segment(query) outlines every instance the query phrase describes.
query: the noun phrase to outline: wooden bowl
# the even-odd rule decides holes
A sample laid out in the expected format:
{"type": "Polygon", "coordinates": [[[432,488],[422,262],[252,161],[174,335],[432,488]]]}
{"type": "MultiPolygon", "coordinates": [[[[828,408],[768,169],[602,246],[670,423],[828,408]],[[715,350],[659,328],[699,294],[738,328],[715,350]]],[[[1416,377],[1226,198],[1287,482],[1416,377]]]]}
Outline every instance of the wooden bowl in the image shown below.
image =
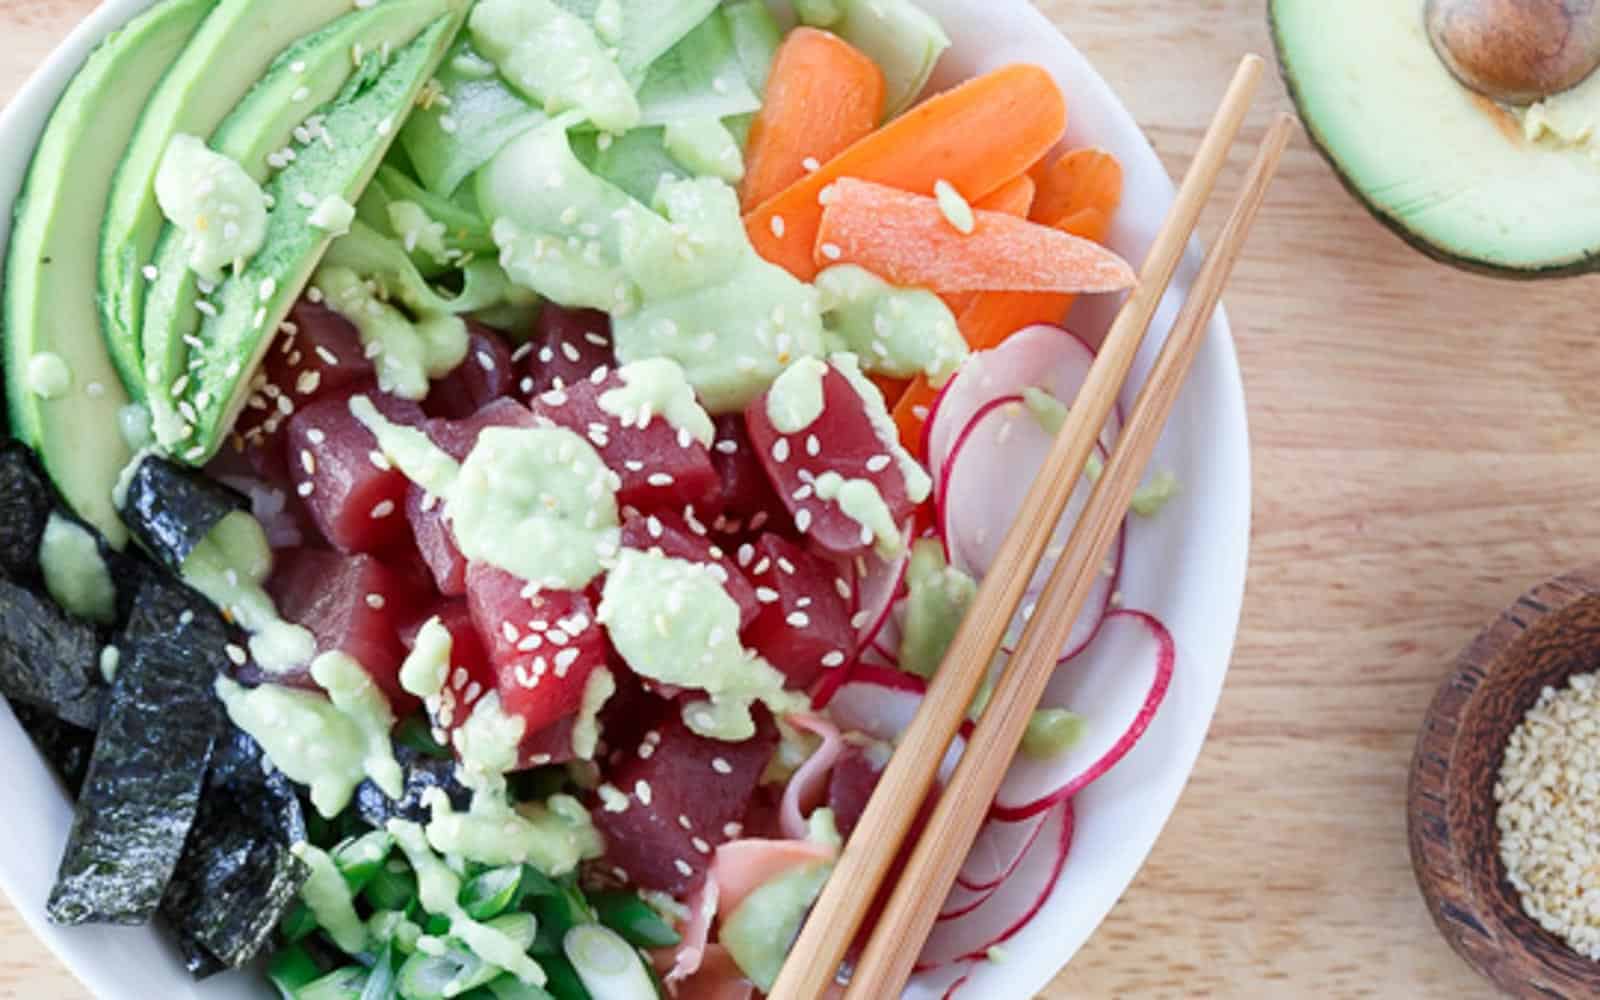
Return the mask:
{"type": "Polygon", "coordinates": [[[1410,850],[1417,880],[1439,930],[1462,958],[1511,996],[1534,998],[1600,996],[1600,963],[1582,957],[1525,915],[1499,855],[1494,790],[1508,737],[1547,686],[1562,687],[1570,676],[1600,668],[1600,566],[1553,579],[1533,589],[1500,615],[1465,651],[1433,700],[1420,735],[1411,769],[1408,801],[1410,850]]]}

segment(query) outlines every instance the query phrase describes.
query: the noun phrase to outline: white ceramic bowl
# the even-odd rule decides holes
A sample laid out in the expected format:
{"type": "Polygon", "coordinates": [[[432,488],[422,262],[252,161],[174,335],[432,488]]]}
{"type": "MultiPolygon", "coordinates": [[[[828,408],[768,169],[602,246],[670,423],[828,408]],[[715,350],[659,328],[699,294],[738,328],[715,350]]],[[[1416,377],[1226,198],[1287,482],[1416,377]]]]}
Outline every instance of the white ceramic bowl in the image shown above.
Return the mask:
{"type": "MultiPolygon", "coordinates": [[[[1183,492],[1159,517],[1131,525],[1122,591],[1126,605],[1155,613],[1169,626],[1179,648],[1175,678],[1164,706],[1145,738],[1125,760],[1078,798],[1076,838],[1059,889],[1028,927],[1008,944],[1006,962],[980,965],[962,996],[1008,998],[1033,996],[1070,960],[1131,882],[1173,810],[1201,748],[1222,688],[1239,619],[1248,554],[1251,496],[1246,415],[1240,376],[1226,318],[1219,313],[1154,461],[1179,477],[1183,492]]],[[[7,773],[6,821],[0,824],[0,885],[36,933],[98,996],[126,1000],[242,1000],[272,995],[264,982],[240,973],[197,985],[190,980],[162,932],[148,928],[57,928],[47,922],[43,910],[72,817],[72,805],[5,707],[0,707],[0,757],[7,773]]],[[[1142,260],[1173,198],[1173,186],[1139,128],[1101,76],[1027,0],[921,0],[923,6],[942,20],[956,44],[939,68],[941,86],[1010,62],[1034,62],[1052,71],[1068,98],[1070,146],[1098,145],[1114,153],[1126,167],[1126,194],[1110,243],[1132,261],[1142,260]]],[[[95,43],[148,5],[151,0],[108,0],[68,38],[0,115],[0,201],[6,226],[36,140],[59,94],[95,43]]],[[[1199,254],[1191,251],[1134,373],[1142,379],[1197,267],[1199,254]]],[[[1072,317],[1072,327],[1097,340],[1108,325],[1117,303],[1087,299],[1072,317]]]]}

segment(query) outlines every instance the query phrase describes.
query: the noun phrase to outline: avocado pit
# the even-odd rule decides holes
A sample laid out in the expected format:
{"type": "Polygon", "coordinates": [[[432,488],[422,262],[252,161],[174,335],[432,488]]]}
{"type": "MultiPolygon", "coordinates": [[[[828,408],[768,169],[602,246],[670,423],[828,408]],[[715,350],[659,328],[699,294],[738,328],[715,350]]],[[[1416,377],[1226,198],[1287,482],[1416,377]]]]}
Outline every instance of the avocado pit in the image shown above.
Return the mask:
{"type": "Polygon", "coordinates": [[[1511,105],[1527,105],[1576,86],[1600,68],[1600,5],[1594,0],[1428,0],[1425,11],[1427,33],[1439,57],[1464,85],[1492,99],[1511,105]]]}

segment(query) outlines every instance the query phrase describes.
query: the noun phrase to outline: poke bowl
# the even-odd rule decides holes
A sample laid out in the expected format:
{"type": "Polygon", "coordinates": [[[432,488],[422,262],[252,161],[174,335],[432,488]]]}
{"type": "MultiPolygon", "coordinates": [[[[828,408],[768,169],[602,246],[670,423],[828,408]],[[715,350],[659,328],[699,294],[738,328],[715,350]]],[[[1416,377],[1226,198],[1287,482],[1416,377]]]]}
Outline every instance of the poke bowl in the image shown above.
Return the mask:
{"type": "MultiPolygon", "coordinates": [[[[689,0],[630,34],[627,3],[404,0],[259,8],[239,0],[110,0],[88,17],[0,115],[0,200],[11,207],[3,318],[12,444],[0,473],[7,524],[0,524],[0,749],[11,771],[13,822],[0,826],[0,886],[37,934],[96,995],[109,997],[424,996],[633,996],[769,977],[939,658],[939,637],[984,572],[1133,275],[1174,196],[1171,182],[1137,125],[1087,60],[1026,0],[798,4],[809,30],[784,6],[689,0]],[[541,31],[579,45],[583,87],[529,70],[541,31]],[[731,316],[778,337],[679,339],[677,327],[731,316]],[[831,81],[840,100],[808,116],[831,81]],[[232,62],[233,85],[205,75],[232,62]]],[[[1219,311],[1104,579],[926,950],[908,996],[1025,996],[1044,988],[1103,921],[1154,845],[1199,755],[1231,658],[1249,550],[1250,478],[1243,390],[1227,322],[1219,311]]],[[[1128,405],[1199,266],[1190,253],[1135,368],[1128,405]]]]}

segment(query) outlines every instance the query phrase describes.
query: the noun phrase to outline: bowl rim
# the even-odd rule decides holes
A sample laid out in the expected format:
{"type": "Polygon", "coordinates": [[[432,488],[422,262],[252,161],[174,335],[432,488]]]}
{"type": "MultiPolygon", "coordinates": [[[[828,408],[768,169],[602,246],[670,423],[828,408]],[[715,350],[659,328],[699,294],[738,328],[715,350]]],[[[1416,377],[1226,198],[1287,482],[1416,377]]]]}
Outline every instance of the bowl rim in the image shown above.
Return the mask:
{"type": "MultiPolygon", "coordinates": [[[[1175,422],[1198,381],[1207,383],[1205,481],[1214,490],[1204,498],[1180,497],[1177,507],[1195,506],[1205,539],[1190,538],[1194,530],[1148,532],[1157,543],[1183,547],[1206,587],[1202,600],[1172,596],[1179,584],[1150,586],[1178,610],[1163,613],[1179,645],[1180,675],[1146,740],[1099,786],[1084,793],[1104,815],[1080,816],[1080,827],[1119,826],[1117,841],[1099,870],[1080,860],[1082,849],[1075,843],[1063,884],[1075,874],[1096,883],[1083,897],[1057,892],[1013,943],[1006,964],[983,963],[972,979],[970,995],[1033,995],[1056,976],[1107,915],[1142,868],[1191,776],[1215,713],[1238,633],[1249,556],[1252,494],[1248,427],[1242,378],[1225,308],[1219,306],[1175,422]],[[1139,784],[1138,795],[1117,796],[1131,784],[1139,784]]],[[[968,26],[950,32],[960,50],[966,33],[998,44],[975,58],[988,69],[1006,54],[1044,64],[1056,78],[1074,83],[1069,145],[1113,136],[1132,182],[1140,182],[1141,208],[1123,210],[1109,242],[1124,247],[1146,247],[1176,191],[1147,137],[1109,85],[1054,24],[1028,0],[920,0],[934,16],[968,26]]],[[[45,920],[40,889],[49,875],[24,871],[30,858],[56,858],[61,844],[39,833],[70,821],[71,806],[6,708],[0,705],[0,754],[16,759],[23,814],[38,813],[41,823],[0,825],[0,885],[33,933],[96,995],[129,998],[151,995],[139,989],[146,975],[152,948],[177,955],[167,935],[152,928],[60,928],[45,920]]],[[[156,0],[103,0],[44,60],[0,113],[0,136],[19,136],[16,151],[0,154],[0,203],[13,204],[42,128],[56,101],[94,46],[156,0]]],[[[1142,381],[1201,262],[1199,242],[1191,245],[1133,373],[1125,403],[1142,381]]],[[[238,976],[225,976],[168,996],[252,996],[243,990],[212,989],[238,976]]],[[[1102,322],[1109,304],[1090,305],[1072,314],[1074,322],[1102,322]]],[[[10,229],[10,212],[0,227],[0,254],[4,253],[10,229]]]]}

